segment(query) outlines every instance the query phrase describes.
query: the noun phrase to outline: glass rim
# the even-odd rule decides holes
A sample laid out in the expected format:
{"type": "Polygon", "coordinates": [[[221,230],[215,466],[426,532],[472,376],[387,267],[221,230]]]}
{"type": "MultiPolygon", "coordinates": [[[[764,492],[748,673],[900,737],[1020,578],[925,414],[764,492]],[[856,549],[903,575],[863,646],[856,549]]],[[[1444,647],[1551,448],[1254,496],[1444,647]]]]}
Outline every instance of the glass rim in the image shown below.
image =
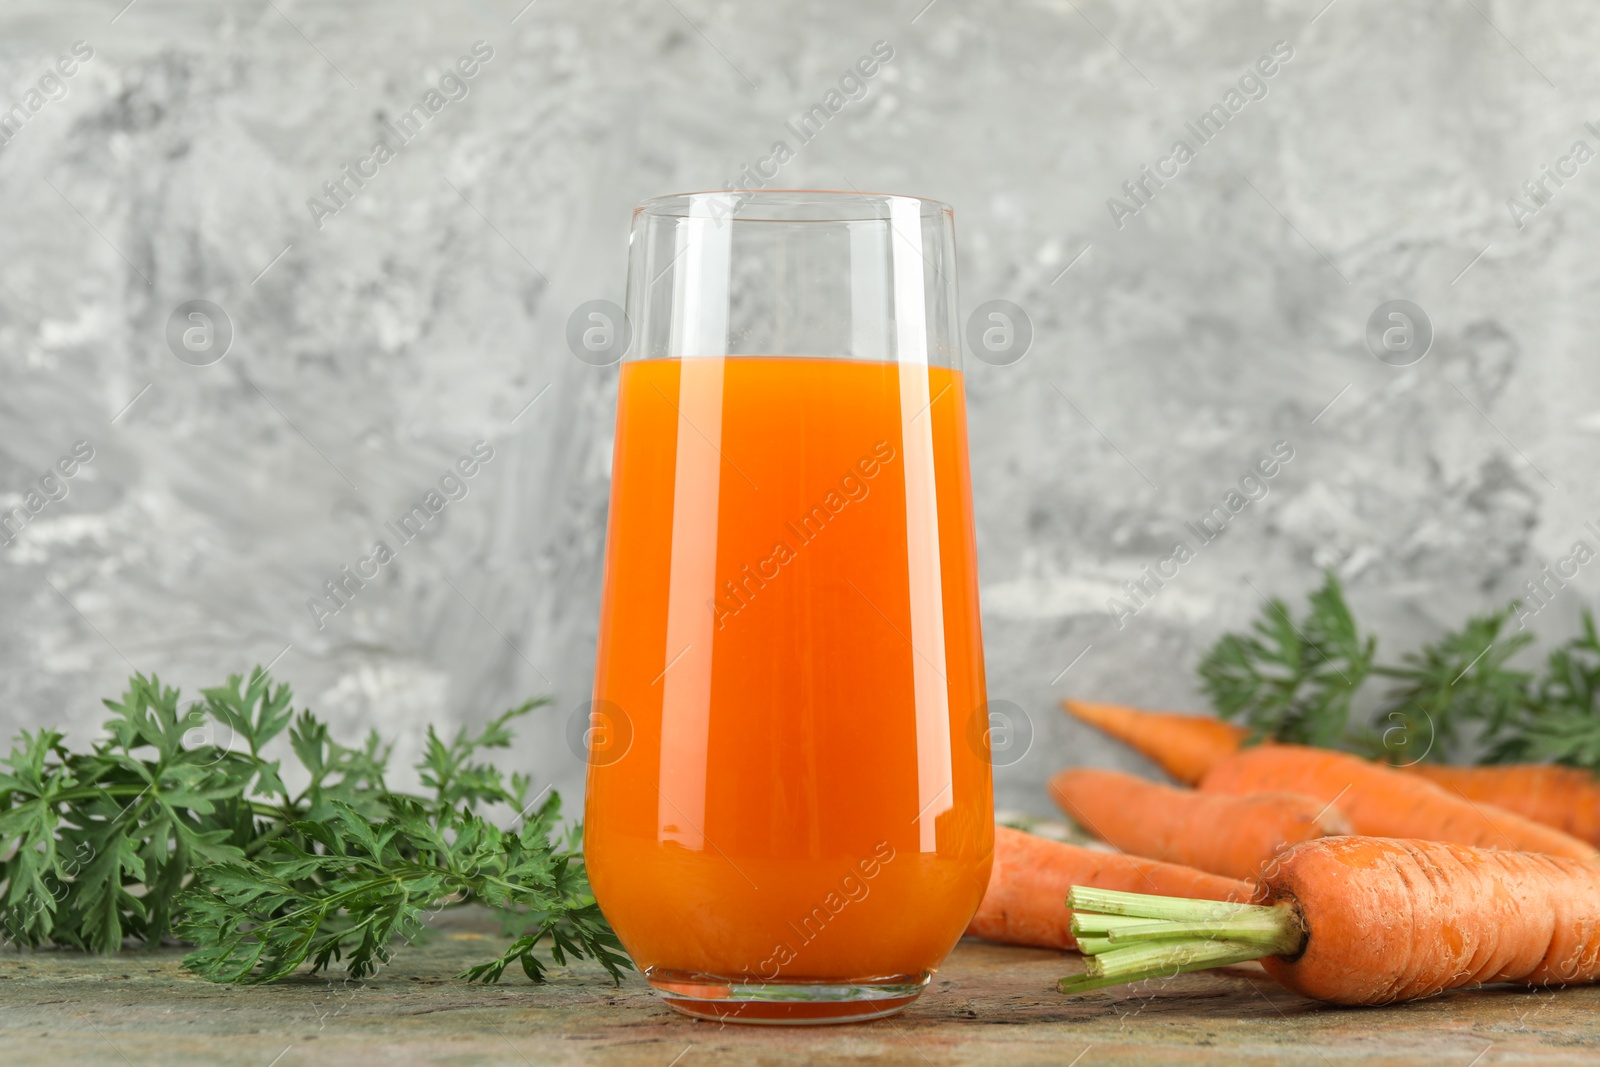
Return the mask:
{"type": "Polygon", "coordinates": [[[953,208],[944,201],[909,194],[823,189],[777,189],[743,190],[713,189],[664,194],[642,200],[633,208],[635,220],[641,215],[664,218],[712,217],[744,222],[821,222],[826,223],[887,221],[891,218],[890,205],[896,201],[917,203],[919,216],[925,219],[943,216],[953,218],[953,208]],[[691,209],[696,198],[726,198],[726,203],[695,211],[691,209]],[[845,205],[857,205],[858,211],[848,211],[845,205]]]}

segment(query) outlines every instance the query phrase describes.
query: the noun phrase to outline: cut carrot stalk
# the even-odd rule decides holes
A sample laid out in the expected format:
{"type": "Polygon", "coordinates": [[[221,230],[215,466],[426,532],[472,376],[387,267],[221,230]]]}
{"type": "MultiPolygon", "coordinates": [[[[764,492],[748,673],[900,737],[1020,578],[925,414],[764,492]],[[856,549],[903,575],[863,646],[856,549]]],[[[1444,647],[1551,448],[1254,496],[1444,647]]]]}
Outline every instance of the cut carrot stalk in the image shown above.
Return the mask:
{"type": "Polygon", "coordinates": [[[1106,941],[1115,946],[1176,938],[1222,939],[1246,943],[1277,944],[1284,938],[1281,922],[1269,917],[1252,920],[1247,916],[1217,920],[1171,921],[1147,923],[1111,932],[1106,941]]]}
{"type": "Polygon", "coordinates": [[[1595,847],[1564,832],[1487,803],[1471,801],[1415,775],[1342,753],[1296,745],[1265,744],[1244,750],[1218,763],[1200,784],[1203,791],[1240,795],[1282,790],[1296,791],[1339,807],[1357,834],[1454,842],[1466,845],[1589,859],[1599,856],[1595,847]]]}
{"type": "MultiPolygon", "coordinates": [[[[1071,933],[1081,941],[1085,936],[1109,937],[1111,931],[1145,925],[1148,921],[1143,917],[1115,915],[1109,912],[1101,913],[1075,913],[1072,917],[1070,924],[1071,933]]],[[[1075,886],[1080,891],[1088,891],[1089,887],[1075,886]]]]}
{"type": "Polygon", "coordinates": [[[1070,700],[1063,700],[1063,707],[1074,716],[1130,746],[1155,763],[1177,781],[1190,785],[1198,783],[1216,762],[1240,749],[1249,735],[1249,730],[1209,717],[1187,714],[1145,711],[1124,705],[1070,700]]]}
{"type": "Polygon", "coordinates": [[[1180,973],[1226,966],[1260,958],[1264,950],[1260,945],[1222,940],[1172,941],[1160,946],[1137,946],[1090,956],[1084,974],[1061,979],[1057,986],[1060,992],[1074,994],[1100,988],[1145,980],[1152,977],[1170,977],[1180,973]]]}
{"type": "Polygon", "coordinates": [[[1535,854],[1478,849],[1451,843],[1368,837],[1335,837],[1304,843],[1283,854],[1249,906],[1075,887],[1067,895],[1075,925],[1085,929],[1114,918],[1104,937],[1110,946],[1087,959],[1084,974],[1063,978],[1057,987],[1066,994],[1257,959],[1283,985],[1308,997],[1340,1004],[1381,1004],[1427,997],[1449,989],[1503,981],[1544,987],[1600,980],[1600,864],[1535,854]]]}
{"type": "Polygon", "coordinates": [[[1403,768],[1471,800],[1486,802],[1559,829],[1591,844],[1600,845],[1600,779],[1586,769],[1546,764],[1513,764],[1497,766],[1465,767],[1423,763],[1403,768]]]}
{"type": "MultiPolygon", "coordinates": [[[[1253,888],[1249,884],[1170,863],[1084,848],[997,826],[992,870],[987,891],[966,933],[992,941],[1064,949],[1078,948],[1071,914],[1063,905],[1069,888],[1075,885],[1137,890],[1218,900],[1247,900],[1253,888]]],[[[1102,937],[1107,926],[1084,932],[1102,937]]]]}
{"type": "Polygon", "coordinates": [[[1351,831],[1349,823],[1332,804],[1299,793],[1275,792],[1243,796],[1170,787],[1121,772],[1090,768],[1073,768],[1051,777],[1047,788],[1064,812],[1087,830],[1125,852],[1184,865],[1232,878],[1253,879],[1278,852],[1302,841],[1351,831]]]}
{"type": "Polygon", "coordinates": [[[1114,946],[1108,938],[1103,937],[1081,936],[1076,938],[1076,946],[1078,951],[1085,955],[1093,955],[1111,951],[1114,946]]]}
{"type": "Polygon", "coordinates": [[[1074,887],[1068,894],[1068,906],[1074,910],[1074,924],[1091,925],[1110,918],[1119,920],[1106,936],[1107,948],[1095,954],[1082,974],[1061,979],[1057,986],[1062,993],[1075,993],[1108,986],[1222,966],[1298,951],[1306,938],[1291,904],[1218,907],[1214,902],[1074,887]]]}

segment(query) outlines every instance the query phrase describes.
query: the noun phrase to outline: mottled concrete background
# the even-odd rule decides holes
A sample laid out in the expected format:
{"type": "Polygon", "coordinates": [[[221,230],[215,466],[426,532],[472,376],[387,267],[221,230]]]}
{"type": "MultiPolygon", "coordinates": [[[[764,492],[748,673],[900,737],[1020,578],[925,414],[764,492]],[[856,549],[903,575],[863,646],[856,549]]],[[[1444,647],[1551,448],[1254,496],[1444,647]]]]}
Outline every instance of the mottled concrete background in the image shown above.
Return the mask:
{"type": "MultiPolygon", "coordinates": [[[[486,0],[282,1],[8,0],[0,16],[0,106],[25,109],[0,158],[0,490],[12,508],[81,440],[93,454],[0,552],[0,727],[63,723],[83,742],[132,666],[193,688],[266,660],[347,734],[384,727],[414,753],[423,724],[472,722],[531,693],[557,701],[523,732],[517,760],[576,799],[582,775],[562,727],[591,684],[616,372],[579,363],[562,339],[568,313],[589,298],[620,299],[630,205],[653,193],[715,187],[771,154],[772,142],[880,39],[894,59],[781,173],[775,184],[911,191],[956,205],[964,308],[1004,297],[1032,315],[1034,349],[1011,367],[969,362],[972,449],[990,692],[1029,711],[1037,734],[1029,755],[1000,773],[1000,803],[1045,811],[1042,778],[1064,760],[1136,761],[1061,719],[1054,702],[1067,693],[1199,707],[1192,667],[1202,648],[1257,610],[1257,589],[1296,596],[1332,565],[1393,650],[1417,643],[1469,610],[1507,599],[1600,516],[1594,461],[1600,413],[1595,342],[1600,163],[1561,162],[1600,116],[1600,8],[1580,0],[1370,0],[1116,4],[1099,1],[772,4],[486,0]],[[461,498],[320,630],[306,603],[480,440],[494,449],[461,498]],[[493,57],[356,196],[318,227],[305,203],[481,40],[493,57]],[[1106,604],[1279,443],[1294,459],[1144,608],[1118,628],[1106,604]],[[1422,362],[1394,368],[1368,352],[1365,322],[1379,303],[1400,297],[1425,308],[1436,335],[1422,362]],[[179,361],[165,339],[172,311],[195,298],[220,304],[235,331],[227,357],[204,367],[179,361]],[[1294,50],[1208,144],[1185,132],[1280,40],[1294,50]],[[1184,137],[1197,154],[1119,226],[1107,202],[1184,137]],[[1520,189],[1548,166],[1578,171],[1536,202],[1520,189]],[[93,53],[67,79],[44,81],[79,40],[93,53]]],[[[1581,593],[1571,589],[1535,621],[1548,631],[1570,627],[1581,593]]]]}

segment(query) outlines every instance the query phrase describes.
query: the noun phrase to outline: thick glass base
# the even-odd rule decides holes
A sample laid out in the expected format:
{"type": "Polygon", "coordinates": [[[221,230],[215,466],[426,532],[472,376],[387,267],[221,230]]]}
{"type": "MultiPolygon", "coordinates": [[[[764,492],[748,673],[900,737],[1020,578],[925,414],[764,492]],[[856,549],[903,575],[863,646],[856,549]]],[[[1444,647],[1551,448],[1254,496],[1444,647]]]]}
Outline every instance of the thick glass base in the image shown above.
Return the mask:
{"type": "Polygon", "coordinates": [[[817,1025],[864,1021],[891,1015],[910,1005],[928,984],[930,972],[845,981],[821,979],[767,980],[753,974],[732,979],[697,973],[648,968],[645,976],[657,993],[670,1007],[693,1017],[728,1022],[777,1025],[817,1025]]]}

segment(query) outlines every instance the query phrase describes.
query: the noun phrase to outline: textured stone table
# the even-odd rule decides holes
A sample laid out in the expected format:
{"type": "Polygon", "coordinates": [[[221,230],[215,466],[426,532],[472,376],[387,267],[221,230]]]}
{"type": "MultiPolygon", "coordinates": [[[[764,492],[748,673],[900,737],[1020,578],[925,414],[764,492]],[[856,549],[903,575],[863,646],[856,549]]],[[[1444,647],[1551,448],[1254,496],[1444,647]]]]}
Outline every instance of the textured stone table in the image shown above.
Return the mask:
{"type": "Polygon", "coordinates": [[[1600,1062],[1600,987],[1542,992],[1501,989],[1460,993],[1401,1008],[1335,1010],[1290,995],[1252,968],[1177,978],[1156,991],[1112,990],[1069,1000],[1053,992],[1053,979],[1079,967],[1077,956],[964,942],[918,1004],[898,1018],[857,1025],[810,1028],[764,1028],[697,1023],[663,1008],[636,975],[618,989],[588,966],[561,972],[542,988],[518,978],[491,988],[465,986],[448,976],[489,954],[499,942],[492,927],[471,914],[449,917],[426,942],[404,948],[384,972],[363,984],[309,978],[262,989],[205,984],[181,971],[176,949],[101,958],[54,952],[0,956],[0,1063],[13,1067],[72,1064],[275,1067],[443,1064],[533,1066],[577,1064],[677,1067],[822,1063],[929,1065],[1101,1065],[1167,1063],[1421,1064],[1467,1067],[1514,1063],[1589,1064],[1600,1062]]]}

